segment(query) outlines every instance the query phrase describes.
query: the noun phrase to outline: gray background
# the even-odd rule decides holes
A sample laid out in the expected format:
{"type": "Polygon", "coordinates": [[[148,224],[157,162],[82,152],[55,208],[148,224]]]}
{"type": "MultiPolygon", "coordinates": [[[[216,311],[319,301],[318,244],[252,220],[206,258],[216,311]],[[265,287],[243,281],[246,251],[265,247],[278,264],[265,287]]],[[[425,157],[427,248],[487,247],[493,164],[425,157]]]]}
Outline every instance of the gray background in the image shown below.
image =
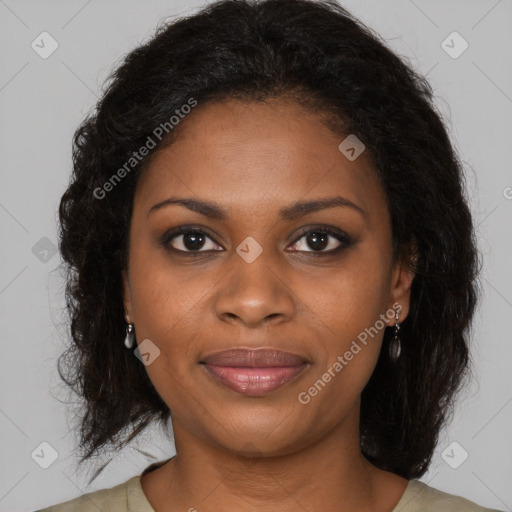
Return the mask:
{"type": "MultiPolygon", "coordinates": [[[[55,365],[66,341],[62,276],[58,273],[59,255],[52,253],[57,242],[55,212],[71,170],[71,136],[81,120],[97,100],[100,87],[114,63],[150,35],[160,18],[191,13],[203,3],[165,0],[135,1],[46,1],[0,0],[0,134],[1,158],[0,221],[2,248],[0,253],[1,381],[0,420],[1,444],[0,511],[28,511],[122,482],[138,473],[152,461],[133,448],[138,447],[161,459],[174,455],[174,448],[155,427],[117,456],[91,487],[86,486],[89,474],[77,473],[74,440],[65,406],[55,398],[66,398],[55,365]],[[30,46],[44,30],[50,33],[60,46],[48,59],[42,59],[30,46]],[[39,466],[51,451],[42,442],[50,443],[59,456],[46,470],[39,466]]],[[[512,119],[512,0],[450,1],[398,0],[349,1],[342,4],[383,36],[394,50],[410,59],[413,65],[429,78],[467,172],[469,193],[484,261],[483,277],[484,295],[474,324],[472,354],[476,378],[462,395],[449,428],[442,433],[430,470],[420,480],[440,489],[500,510],[512,510],[512,380],[509,323],[512,316],[511,227],[512,213],[511,131],[512,119]],[[441,43],[455,30],[468,42],[469,48],[456,59],[447,54],[441,43]],[[445,460],[460,460],[463,448],[470,456],[455,470],[445,460]]],[[[454,52],[461,49],[460,41],[447,39],[454,52]]]]}

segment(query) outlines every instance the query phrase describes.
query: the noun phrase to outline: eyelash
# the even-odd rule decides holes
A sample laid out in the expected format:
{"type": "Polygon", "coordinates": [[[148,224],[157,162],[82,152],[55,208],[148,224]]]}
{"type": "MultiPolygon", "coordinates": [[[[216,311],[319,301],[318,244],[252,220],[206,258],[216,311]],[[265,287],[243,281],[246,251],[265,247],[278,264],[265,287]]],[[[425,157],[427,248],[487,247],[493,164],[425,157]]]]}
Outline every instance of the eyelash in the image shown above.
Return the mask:
{"type": "MultiPolygon", "coordinates": [[[[353,244],[352,238],[347,234],[340,230],[336,230],[328,226],[322,225],[312,227],[299,233],[291,245],[295,245],[302,238],[312,232],[329,235],[339,241],[342,244],[336,248],[329,251],[320,252],[316,251],[296,251],[305,253],[314,257],[319,257],[332,256],[347,248],[353,244]]],[[[189,233],[196,233],[204,235],[218,245],[221,245],[206,232],[198,227],[190,226],[183,226],[166,232],[161,238],[160,244],[167,250],[176,254],[194,257],[202,256],[206,253],[213,252],[222,252],[217,250],[197,251],[186,251],[170,247],[170,242],[178,236],[189,233]]]]}

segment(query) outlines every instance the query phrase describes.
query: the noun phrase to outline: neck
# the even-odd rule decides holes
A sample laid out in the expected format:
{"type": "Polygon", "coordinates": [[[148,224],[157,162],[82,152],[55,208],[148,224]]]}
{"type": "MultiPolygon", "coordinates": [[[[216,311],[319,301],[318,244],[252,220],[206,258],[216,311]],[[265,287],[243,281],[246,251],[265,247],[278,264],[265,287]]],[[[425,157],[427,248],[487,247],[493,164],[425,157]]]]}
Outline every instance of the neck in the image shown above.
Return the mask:
{"type": "MultiPolygon", "coordinates": [[[[156,510],[166,512],[177,510],[205,511],[224,510],[274,512],[278,510],[284,512],[300,510],[373,511],[390,512],[399,500],[407,484],[407,480],[379,469],[368,462],[360,452],[358,415],[347,415],[350,419],[337,425],[320,439],[301,449],[290,450],[285,454],[268,457],[244,457],[200,440],[196,437],[177,420],[173,418],[173,428],[176,444],[177,456],[161,468],[157,485],[156,470],[145,477],[155,473],[153,491],[145,493],[156,510]]],[[[144,491],[150,491],[150,486],[143,486],[144,491]]]]}

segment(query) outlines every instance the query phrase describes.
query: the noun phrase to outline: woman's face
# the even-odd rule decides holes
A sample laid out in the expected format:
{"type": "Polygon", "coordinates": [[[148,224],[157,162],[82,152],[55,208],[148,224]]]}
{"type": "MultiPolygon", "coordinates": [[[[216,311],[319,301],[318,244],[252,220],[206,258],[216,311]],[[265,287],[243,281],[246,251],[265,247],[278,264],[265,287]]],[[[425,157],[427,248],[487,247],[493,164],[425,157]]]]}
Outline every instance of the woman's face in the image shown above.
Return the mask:
{"type": "Polygon", "coordinates": [[[197,107],[182,122],[180,137],[171,145],[157,153],[141,178],[136,192],[130,232],[129,267],[125,279],[125,307],[145,357],[147,374],[171,411],[175,435],[182,431],[218,448],[278,455],[306,447],[342,424],[358,429],[360,394],[376,366],[385,325],[394,326],[393,303],[401,303],[400,322],[407,316],[412,275],[403,265],[393,265],[390,220],[386,200],[365,151],[353,161],[337,147],[346,138],[330,131],[317,116],[291,100],[276,99],[263,103],[247,103],[234,100],[197,107]],[[238,348],[279,350],[295,355],[281,358],[269,353],[240,353],[214,358],[217,352],[238,348]],[[298,203],[330,199],[341,196],[347,203],[320,209],[297,208],[298,203]],[[192,201],[214,205],[223,215],[194,207],[192,201]],[[170,198],[190,200],[189,207],[176,203],[158,204],[170,198]],[[165,236],[185,225],[190,232],[165,236]]]}

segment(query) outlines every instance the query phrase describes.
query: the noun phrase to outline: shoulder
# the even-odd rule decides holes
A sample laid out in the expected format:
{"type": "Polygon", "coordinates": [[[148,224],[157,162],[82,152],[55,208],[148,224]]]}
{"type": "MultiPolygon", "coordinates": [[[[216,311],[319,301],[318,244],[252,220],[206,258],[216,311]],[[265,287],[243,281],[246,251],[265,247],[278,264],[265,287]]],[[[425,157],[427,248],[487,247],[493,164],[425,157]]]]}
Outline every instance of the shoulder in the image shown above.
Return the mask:
{"type": "Polygon", "coordinates": [[[98,510],[103,510],[111,512],[128,512],[128,491],[135,477],[126,481],[111,488],[107,488],[84,494],[68,501],[35,511],[36,512],[98,512],[98,510]]]}
{"type": "Polygon", "coordinates": [[[491,509],[483,507],[467,499],[441,491],[426,484],[418,480],[411,480],[408,485],[404,494],[395,508],[392,512],[502,512],[495,509],[491,509]]]}

